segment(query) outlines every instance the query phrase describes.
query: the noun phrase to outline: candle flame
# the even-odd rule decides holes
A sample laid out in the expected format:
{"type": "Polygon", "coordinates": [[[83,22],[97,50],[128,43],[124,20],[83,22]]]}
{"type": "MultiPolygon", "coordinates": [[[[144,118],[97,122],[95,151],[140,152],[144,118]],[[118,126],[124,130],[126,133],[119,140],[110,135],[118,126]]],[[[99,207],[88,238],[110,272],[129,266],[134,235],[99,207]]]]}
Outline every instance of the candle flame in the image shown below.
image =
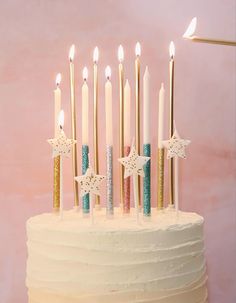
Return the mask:
{"type": "Polygon", "coordinates": [[[105,75],[107,79],[110,79],[111,75],[111,70],[110,66],[107,66],[105,70],[105,75]]]}
{"type": "Polygon", "coordinates": [[[139,42],[137,42],[135,48],[135,54],[136,56],[140,56],[141,54],[141,46],[139,42]]]}
{"type": "Polygon", "coordinates": [[[65,111],[61,110],[58,117],[58,123],[61,128],[64,126],[64,112],[65,111]]]}
{"type": "Polygon", "coordinates": [[[89,68],[85,67],[84,66],[82,74],[83,76],[83,80],[86,81],[87,81],[88,77],[88,69],[89,68]]]}
{"type": "Polygon", "coordinates": [[[196,29],[197,23],[197,19],[195,16],[191,21],[188,27],[183,36],[183,38],[190,38],[194,33],[196,29]]]}
{"type": "Polygon", "coordinates": [[[171,41],[169,48],[169,50],[170,58],[173,59],[175,55],[175,46],[173,41],[171,41]]]}
{"type": "Polygon", "coordinates": [[[93,53],[93,59],[94,63],[97,63],[98,61],[99,55],[99,51],[97,46],[96,46],[93,53]]]}
{"type": "Polygon", "coordinates": [[[75,50],[75,45],[73,45],[75,44],[71,45],[69,53],[69,60],[72,62],[74,60],[75,50]]]}
{"type": "Polygon", "coordinates": [[[121,63],[124,59],[124,50],[122,46],[123,45],[119,45],[118,50],[118,59],[121,63]]]}
{"type": "Polygon", "coordinates": [[[56,77],[56,86],[59,86],[62,78],[61,73],[58,73],[56,77]]]}

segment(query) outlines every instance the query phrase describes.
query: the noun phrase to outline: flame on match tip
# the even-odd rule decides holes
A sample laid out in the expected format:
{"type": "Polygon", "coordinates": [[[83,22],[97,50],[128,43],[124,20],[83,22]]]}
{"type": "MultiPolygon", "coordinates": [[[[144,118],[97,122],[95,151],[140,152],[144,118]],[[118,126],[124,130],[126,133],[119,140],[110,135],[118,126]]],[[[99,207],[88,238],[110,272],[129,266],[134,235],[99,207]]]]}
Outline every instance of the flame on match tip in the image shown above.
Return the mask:
{"type": "Polygon", "coordinates": [[[87,81],[88,77],[88,69],[89,68],[85,67],[84,66],[82,74],[83,76],[83,80],[86,81],[87,81]]]}
{"type": "Polygon", "coordinates": [[[197,23],[197,19],[195,16],[191,21],[188,27],[183,36],[183,38],[190,38],[194,33],[196,29],[197,23]]]}
{"type": "Polygon", "coordinates": [[[139,42],[137,42],[135,48],[135,54],[136,56],[140,56],[141,54],[141,46],[139,42]]]}
{"type": "Polygon", "coordinates": [[[169,48],[169,52],[170,58],[174,58],[175,54],[175,46],[173,41],[171,41],[169,48]]]}
{"type": "Polygon", "coordinates": [[[97,46],[96,46],[93,53],[93,61],[97,63],[98,61],[99,55],[99,51],[97,46]]]}
{"type": "Polygon", "coordinates": [[[61,110],[58,117],[58,122],[60,127],[63,127],[64,125],[64,112],[65,111],[61,110]]]}
{"type": "Polygon", "coordinates": [[[59,86],[62,78],[61,73],[58,73],[56,77],[56,86],[59,86]]]}
{"type": "Polygon", "coordinates": [[[75,45],[73,45],[75,44],[71,45],[69,53],[69,60],[72,61],[74,60],[75,50],[75,45]]]}
{"type": "Polygon", "coordinates": [[[118,59],[121,63],[124,59],[124,50],[121,44],[118,48],[118,59]]]}
{"type": "Polygon", "coordinates": [[[105,70],[105,75],[107,79],[110,79],[111,77],[111,70],[110,66],[107,66],[105,70]]]}

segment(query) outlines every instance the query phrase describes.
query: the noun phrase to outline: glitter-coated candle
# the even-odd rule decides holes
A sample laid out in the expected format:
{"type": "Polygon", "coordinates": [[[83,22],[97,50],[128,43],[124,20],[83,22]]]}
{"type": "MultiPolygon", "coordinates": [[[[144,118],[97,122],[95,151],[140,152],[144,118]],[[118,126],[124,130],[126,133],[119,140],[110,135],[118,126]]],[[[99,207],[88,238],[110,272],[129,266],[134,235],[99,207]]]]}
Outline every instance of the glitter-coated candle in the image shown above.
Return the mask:
{"type": "MultiPolygon", "coordinates": [[[[87,82],[88,74],[88,69],[85,67],[83,70],[83,78],[84,82],[82,88],[82,174],[85,174],[88,168],[89,164],[89,157],[88,159],[89,151],[89,136],[88,138],[89,130],[89,125],[88,121],[89,117],[89,94],[87,82]]],[[[82,199],[82,205],[83,213],[85,214],[89,213],[89,194],[86,194],[82,199]]]]}
{"type": "MultiPolygon", "coordinates": [[[[58,156],[54,158],[54,172],[53,193],[53,210],[58,213],[60,206],[60,156],[58,156]]],[[[60,133],[60,129],[58,123],[58,119],[61,108],[61,90],[59,86],[61,81],[61,75],[59,72],[56,77],[56,88],[54,91],[54,133],[55,139],[60,133]]]]}
{"type": "Polygon", "coordinates": [[[161,88],[159,92],[159,103],[158,124],[158,184],[157,188],[158,192],[157,197],[157,208],[161,210],[164,206],[164,148],[163,144],[164,134],[164,100],[165,94],[164,85],[162,82],[161,87],[161,88]]]}
{"type": "Polygon", "coordinates": [[[107,78],[105,85],[105,104],[106,126],[106,147],[107,169],[107,185],[106,206],[106,212],[108,217],[113,215],[114,211],[113,200],[113,141],[112,108],[112,85],[110,80],[111,76],[111,70],[109,66],[107,66],[105,72],[106,80],[107,78]]]}
{"type": "MultiPolygon", "coordinates": [[[[143,79],[143,155],[149,157],[151,156],[150,132],[150,75],[148,70],[148,66],[146,68],[143,79]]],[[[144,174],[145,174],[143,182],[143,212],[144,216],[150,216],[151,212],[151,174],[150,169],[151,171],[151,165],[149,160],[146,165],[145,163],[144,170],[144,174]]]]}

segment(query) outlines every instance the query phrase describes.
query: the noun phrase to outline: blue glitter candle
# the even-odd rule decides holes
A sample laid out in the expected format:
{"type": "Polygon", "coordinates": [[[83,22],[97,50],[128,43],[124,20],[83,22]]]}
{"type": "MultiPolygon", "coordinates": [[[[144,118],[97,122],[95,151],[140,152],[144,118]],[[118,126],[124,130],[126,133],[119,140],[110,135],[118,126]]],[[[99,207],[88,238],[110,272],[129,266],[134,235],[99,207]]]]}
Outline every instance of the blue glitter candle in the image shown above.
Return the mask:
{"type": "MultiPolygon", "coordinates": [[[[89,166],[89,149],[88,145],[82,145],[82,174],[85,174],[89,166]]],[[[90,199],[89,194],[86,194],[82,199],[83,205],[82,203],[83,213],[87,214],[88,212],[89,214],[89,208],[90,210],[89,203],[90,205],[89,201],[90,199]]]]}
{"type": "MultiPolygon", "coordinates": [[[[151,214],[151,160],[145,164],[144,169],[145,176],[143,182],[143,214],[146,216],[150,216],[151,214]]],[[[144,144],[143,147],[143,155],[149,157],[151,156],[151,145],[149,144],[144,144]]]]}
{"type": "Polygon", "coordinates": [[[106,208],[107,216],[112,216],[114,212],[113,197],[113,147],[111,146],[107,146],[106,150],[107,160],[107,187],[106,208]]]}

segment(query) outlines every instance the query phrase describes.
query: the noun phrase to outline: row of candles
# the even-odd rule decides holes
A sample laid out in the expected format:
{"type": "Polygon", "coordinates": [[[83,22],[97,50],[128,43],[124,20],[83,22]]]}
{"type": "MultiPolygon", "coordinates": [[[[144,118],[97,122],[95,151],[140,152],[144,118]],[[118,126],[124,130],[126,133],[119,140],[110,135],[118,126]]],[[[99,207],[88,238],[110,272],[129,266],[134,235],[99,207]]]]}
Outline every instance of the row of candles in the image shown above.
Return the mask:
{"type": "MultiPolygon", "coordinates": [[[[119,94],[120,100],[119,123],[119,154],[120,158],[129,155],[131,142],[130,127],[130,118],[131,114],[130,101],[130,88],[128,80],[124,83],[124,68],[123,66],[124,54],[123,46],[119,46],[118,50],[119,70],[119,94]]],[[[111,70],[108,65],[105,71],[106,80],[105,89],[106,134],[107,180],[107,197],[106,201],[107,211],[109,215],[113,215],[113,153],[112,112],[112,93],[111,70]]],[[[89,166],[89,148],[88,144],[89,122],[89,92],[87,83],[88,71],[86,66],[83,71],[82,104],[82,173],[85,174],[89,166]]],[[[164,178],[164,148],[163,144],[164,100],[164,87],[162,83],[159,95],[158,140],[158,201],[157,205],[159,209],[163,208],[164,178]]],[[[146,68],[143,79],[143,155],[149,158],[151,154],[150,125],[150,76],[147,68],[146,68]]],[[[95,174],[99,174],[98,147],[98,65],[99,54],[97,46],[93,55],[94,67],[93,65],[94,103],[93,121],[94,145],[94,162],[95,174]]],[[[135,50],[136,59],[135,60],[135,136],[136,150],[140,156],[140,144],[140,66],[141,46],[137,42],[135,50]]],[[[70,71],[71,113],[72,141],[77,142],[76,129],[76,109],[75,94],[74,61],[75,48],[73,44],[69,52],[70,71]]],[[[62,165],[61,156],[56,156],[54,160],[54,209],[59,210],[62,199],[62,165]]],[[[174,45],[171,41],[170,48],[170,62],[169,66],[170,76],[170,139],[174,134],[174,51],[174,45]]],[[[169,199],[170,205],[178,204],[177,181],[177,158],[169,158],[169,183],[170,195],[169,199]]],[[[124,179],[124,170],[123,165],[120,165],[120,198],[124,213],[129,213],[130,209],[130,178],[124,179]]],[[[143,207],[144,215],[149,216],[151,211],[150,163],[149,160],[144,167],[145,175],[143,185],[143,207]]],[[[193,18],[183,37],[194,42],[200,42],[235,46],[236,42],[198,37],[193,35],[197,24],[197,19],[193,18]]],[[[60,136],[61,129],[58,126],[58,117],[61,107],[61,91],[59,85],[61,80],[61,76],[59,73],[56,79],[55,100],[55,137],[60,136]]],[[[75,207],[79,206],[78,184],[75,179],[78,174],[77,147],[77,143],[74,143],[72,148],[74,191],[74,203],[75,207]]],[[[84,214],[90,212],[90,197],[87,193],[83,198],[83,204],[82,206],[84,214]]],[[[141,207],[140,190],[140,179],[137,179],[137,190],[135,190],[135,199],[141,207]]],[[[96,205],[100,205],[99,195],[96,195],[96,205]]],[[[189,144],[187,140],[184,144],[189,144]]]]}
{"type": "MultiPolygon", "coordinates": [[[[119,154],[120,158],[128,155],[130,151],[131,141],[130,127],[131,107],[131,89],[128,80],[124,81],[124,69],[123,65],[124,55],[123,47],[120,45],[118,49],[119,71],[119,91],[120,101],[119,124],[119,154]]],[[[107,66],[105,70],[105,104],[106,138],[107,176],[107,195],[106,202],[108,213],[113,215],[113,173],[112,169],[113,165],[112,98],[111,67],[107,66]]],[[[158,208],[163,208],[164,198],[164,148],[163,144],[164,120],[164,97],[165,93],[164,86],[162,83],[159,93],[158,139],[158,204],[158,208]]],[[[90,123],[89,110],[89,91],[87,83],[88,75],[88,69],[84,67],[83,72],[82,99],[82,173],[85,174],[89,164],[89,127],[90,123]]],[[[150,122],[150,75],[147,66],[143,78],[143,156],[151,157],[150,122]]],[[[94,85],[93,106],[94,166],[95,173],[99,175],[98,146],[98,67],[99,52],[96,46],[93,55],[93,81],[94,85]]],[[[140,87],[140,65],[141,47],[139,41],[135,48],[135,138],[136,150],[140,155],[140,108],[141,104],[140,87]]],[[[76,134],[76,110],[75,93],[74,64],[75,46],[72,45],[69,52],[70,75],[71,117],[72,139],[78,142],[76,134]]],[[[173,134],[174,130],[174,101],[173,97],[174,85],[174,57],[175,49],[172,41],[169,48],[170,56],[170,138],[173,134]]],[[[122,165],[120,165],[120,199],[124,214],[130,212],[130,178],[124,179],[124,170],[122,165]]],[[[144,215],[149,216],[151,212],[151,198],[150,161],[144,167],[145,175],[143,186],[143,209],[144,215]]],[[[58,210],[60,206],[60,155],[54,159],[54,209],[58,210]]],[[[60,88],[61,76],[59,73],[56,78],[56,88],[54,92],[55,106],[55,137],[59,135],[58,116],[61,109],[61,90],[60,88]]],[[[78,183],[74,180],[78,174],[77,143],[72,146],[72,156],[74,188],[74,206],[79,207],[78,183]]],[[[172,160],[170,160],[170,204],[174,204],[173,165],[172,160]]],[[[84,213],[89,213],[89,196],[88,194],[83,197],[82,209],[84,213]]],[[[140,178],[138,181],[138,193],[137,195],[139,206],[141,206],[140,187],[140,178]]],[[[96,196],[95,204],[99,207],[100,203],[99,196],[96,196]]]]}

